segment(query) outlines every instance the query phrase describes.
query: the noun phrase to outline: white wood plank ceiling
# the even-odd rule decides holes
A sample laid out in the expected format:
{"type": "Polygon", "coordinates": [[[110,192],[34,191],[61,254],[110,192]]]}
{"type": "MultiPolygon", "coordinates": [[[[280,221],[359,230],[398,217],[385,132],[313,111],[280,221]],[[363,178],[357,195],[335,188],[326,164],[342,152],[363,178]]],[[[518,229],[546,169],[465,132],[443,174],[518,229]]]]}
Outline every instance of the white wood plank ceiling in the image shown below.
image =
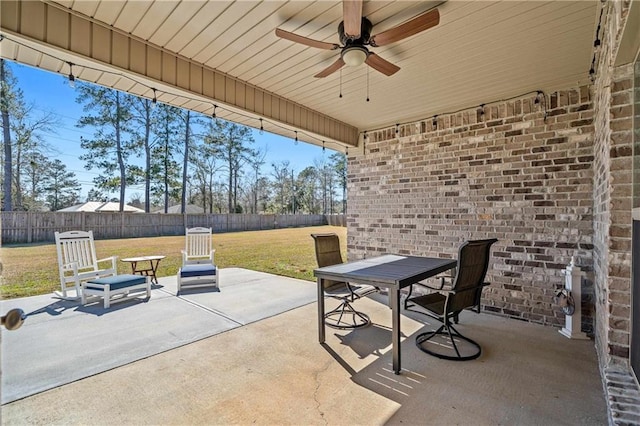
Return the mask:
{"type": "MultiPolygon", "coordinates": [[[[363,13],[374,25],[372,34],[380,33],[434,7],[440,10],[440,22],[438,26],[398,42],[370,50],[402,68],[395,75],[387,76],[365,66],[349,67],[322,79],[312,77],[339,58],[339,51],[327,51],[301,45],[276,37],[274,30],[278,28],[320,41],[339,43],[337,28],[342,18],[342,3],[338,1],[243,1],[57,0],[57,5],[218,71],[234,78],[355,127],[361,132],[393,125],[495,101],[538,89],[547,91],[587,84],[600,5],[596,0],[566,1],[450,1],[442,2],[364,1],[363,13]]],[[[67,74],[64,62],[55,62],[22,48],[8,52],[3,48],[2,56],[67,74]]],[[[172,95],[161,101],[187,104],[195,109],[211,108],[172,95]]],[[[79,77],[91,81],[99,81],[107,77],[86,69],[79,77]]],[[[150,97],[149,89],[130,87],[134,91],[150,97]]]]}

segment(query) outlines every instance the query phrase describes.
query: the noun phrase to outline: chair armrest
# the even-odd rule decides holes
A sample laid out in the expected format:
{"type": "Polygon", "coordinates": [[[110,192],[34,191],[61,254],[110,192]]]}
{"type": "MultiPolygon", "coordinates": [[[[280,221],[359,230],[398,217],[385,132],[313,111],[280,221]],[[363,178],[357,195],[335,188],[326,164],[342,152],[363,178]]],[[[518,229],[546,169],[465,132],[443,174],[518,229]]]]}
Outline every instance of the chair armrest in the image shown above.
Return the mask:
{"type": "Polygon", "coordinates": [[[98,265],[99,264],[104,262],[111,261],[112,266],[111,270],[112,269],[115,271],[117,271],[117,260],[118,256],[111,256],[111,257],[100,259],[97,260],[98,265]]]}
{"type": "Polygon", "coordinates": [[[460,293],[468,291],[475,291],[482,290],[483,287],[490,285],[490,283],[486,282],[484,282],[480,284],[481,285],[466,288],[464,289],[456,289],[442,290],[443,293],[454,294],[460,293]]]}
{"type": "Polygon", "coordinates": [[[444,285],[451,285],[454,277],[449,275],[444,275],[440,274],[427,280],[418,282],[413,284],[409,286],[409,291],[404,299],[404,309],[407,309],[414,290],[414,286],[419,286],[431,290],[441,292],[439,291],[447,290],[444,285]],[[427,284],[434,279],[440,278],[440,283],[432,285],[427,284]]]}
{"type": "Polygon", "coordinates": [[[446,277],[442,276],[444,277],[434,277],[435,279],[439,278],[440,279],[433,283],[426,281],[415,283],[418,285],[426,288],[431,290],[435,290],[439,291],[445,289],[445,285],[451,285],[452,283],[452,277],[446,277]]]}
{"type": "Polygon", "coordinates": [[[213,248],[210,252],[210,257],[212,264],[216,265],[215,264],[214,259],[214,255],[216,250],[214,249],[213,248]]]}
{"type": "Polygon", "coordinates": [[[74,261],[62,265],[62,270],[64,271],[68,271],[70,270],[74,272],[74,274],[77,274],[78,264],[78,262],[74,261]]]}

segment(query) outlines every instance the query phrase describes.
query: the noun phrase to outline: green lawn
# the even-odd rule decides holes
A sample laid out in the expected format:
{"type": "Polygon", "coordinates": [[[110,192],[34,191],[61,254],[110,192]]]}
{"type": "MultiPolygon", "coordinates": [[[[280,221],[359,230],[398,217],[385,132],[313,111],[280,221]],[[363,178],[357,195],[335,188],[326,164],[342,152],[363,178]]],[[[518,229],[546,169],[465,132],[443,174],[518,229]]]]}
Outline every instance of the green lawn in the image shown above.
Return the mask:
{"type": "MultiPolygon", "coordinates": [[[[213,239],[216,265],[221,268],[238,267],[301,279],[313,280],[313,270],[316,266],[313,240],[310,236],[311,233],[335,232],[340,236],[343,252],[346,253],[346,227],[321,226],[319,227],[291,228],[274,230],[214,234],[213,239]]],[[[57,260],[55,245],[51,244],[9,245],[0,247],[0,258],[2,262],[2,280],[0,286],[0,297],[6,299],[50,293],[60,289],[57,260]]],[[[176,275],[181,261],[180,250],[184,248],[184,236],[141,238],[96,241],[96,251],[99,259],[114,255],[122,258],[145,255],[165,255],[159,266],[158,277],[176,275]]],[[[130,273],[130,264],[119,261],[118,269],[120,273],[130,273]]]]}

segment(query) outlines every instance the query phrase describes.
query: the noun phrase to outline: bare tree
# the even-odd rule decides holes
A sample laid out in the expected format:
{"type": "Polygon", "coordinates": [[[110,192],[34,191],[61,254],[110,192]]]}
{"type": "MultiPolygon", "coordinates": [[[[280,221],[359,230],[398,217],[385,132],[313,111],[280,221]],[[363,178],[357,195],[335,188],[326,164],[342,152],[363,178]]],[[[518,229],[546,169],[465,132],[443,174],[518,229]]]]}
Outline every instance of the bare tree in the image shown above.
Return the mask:
{"type": "Polygon", "coordinates": [[[42,137],[42,132],[53,132],[58,122],[55,116],[51,113],[35,114],[34,112],[35,106],[21,104],[15,109],[14,118],[11,128],[14,136],[13,147],[13,177],[15,200],[15,207],[25,210],[24,201],[25,194],[24,181],[24,171],[27,167],[36,168],[40,168],[41,173],[46,173],[47,165],[34,161],[37,153],[45,157],[50,148],[42,137]]]}
{"type": "Polygon", "coordinates": [[[250,213],[258,213],[258,201],[260,197],[260,193],[262,188],[261,169],[265,162],[266,154],[266,150],[252,150],[249,156],[248,162],[252,169],[253,174],[252,175],[249,191],[249,195],[251,200],[251,204],[250,213]]]}
{"type": "Polygon", "coordinates": [[[274,179],[273,185],[274,191],[274,198],[273,202],[276,212],[286,214],[293,206],[291,205],[292,185],[290,177],[293,170],[290,168],[290,164],[288,160],[277,163],[272,163],[272,176],[274,179]]]}
{"type": "Polygon", "coordinates": [[[216,146],[218,151],[226,166],[228,187],[228,213],[237,212],[237,200],[238,184],[242,166],[248,161],[251,150],[248,145],[254,142],[250,129],[244,126],[218,119],[214,119],[205,138],[205,143],[216,146]]]}

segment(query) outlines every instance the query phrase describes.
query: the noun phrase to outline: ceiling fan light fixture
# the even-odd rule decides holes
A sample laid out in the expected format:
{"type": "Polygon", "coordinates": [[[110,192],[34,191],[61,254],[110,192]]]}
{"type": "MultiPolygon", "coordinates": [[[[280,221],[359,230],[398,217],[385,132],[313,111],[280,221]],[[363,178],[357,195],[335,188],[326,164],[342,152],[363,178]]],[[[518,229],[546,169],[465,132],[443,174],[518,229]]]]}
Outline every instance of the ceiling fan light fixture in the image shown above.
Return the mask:
{"type": "Polygon", "coordinates": [[[363,64],[366,60],[368,56],[368,51],[366,48],[359,46],[352,46],[344,49],[341,55],[342,59],[347,66],[359,66],[363,64]]]}

